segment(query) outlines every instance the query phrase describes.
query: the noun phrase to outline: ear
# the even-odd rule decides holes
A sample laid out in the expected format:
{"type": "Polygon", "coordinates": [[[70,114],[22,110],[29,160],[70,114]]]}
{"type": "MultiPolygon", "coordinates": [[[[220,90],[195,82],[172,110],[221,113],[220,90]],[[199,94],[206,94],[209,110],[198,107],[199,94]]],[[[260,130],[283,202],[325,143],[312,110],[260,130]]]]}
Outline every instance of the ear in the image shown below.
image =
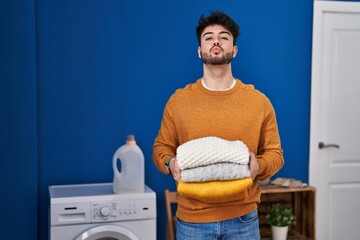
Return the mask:
{"type": "Polygon", "coordinates": [[[235,45],[233,48],[233,58],[235,58],[238,52],[238,47],[235,45]]]}
{"type": "Polygon", "coordinates": [[[201,53],[200,55],[201,49],[199,45],[198,50],[198,55],[200,59],[201,57],[201,53]]]}

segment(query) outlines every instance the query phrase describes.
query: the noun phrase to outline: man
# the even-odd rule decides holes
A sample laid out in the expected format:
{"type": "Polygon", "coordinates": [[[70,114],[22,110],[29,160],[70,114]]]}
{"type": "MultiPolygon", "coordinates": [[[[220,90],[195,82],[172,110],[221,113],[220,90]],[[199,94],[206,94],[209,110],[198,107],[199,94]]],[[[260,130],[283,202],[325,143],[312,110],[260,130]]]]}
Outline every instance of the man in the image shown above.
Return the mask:
{"type": "Polygon", "coordinates": [[[201,15],[196,31],[199,43],[198,53],[203,62],[203,76],[194,83],[188,84],[185,88],[177,90],[170,98],[165,107],[161,126],[153,147],[153,160],[158,169],[162,172],[173,176],[177,182],[181,181],[181,172],[178,166],[176,156],[176,150],[179,145],[198,138],[213,136],[228,140],[240,140],[246,144],[250,151],[249,168],[253,184],[248,190],[248,197],[234,201],[225,201],[217,204],[198,201],[182,195],[178,196],[177,222],[176,234],[178,240],[199,239],[242,239],[251,240],[260,238],[257,208],[260,198],[261,190],[258,184],[258,180],[267,180],[277,172],[284,164],[283,156],[274,109],[266,96],[255,89],[253,85],[248,85],[233,77],[231,67],[231,62],[239,50],[235,44],[239,33],[239,27],[229,16],[217,10],[208,16],[201,15]]]}

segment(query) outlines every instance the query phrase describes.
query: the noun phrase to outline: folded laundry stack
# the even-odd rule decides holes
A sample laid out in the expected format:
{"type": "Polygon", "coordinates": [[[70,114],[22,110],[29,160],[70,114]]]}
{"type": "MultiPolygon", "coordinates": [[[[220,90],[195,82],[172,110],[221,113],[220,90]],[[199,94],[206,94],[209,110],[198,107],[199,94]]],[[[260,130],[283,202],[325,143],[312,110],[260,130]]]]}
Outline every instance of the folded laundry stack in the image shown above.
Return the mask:
{"type": "Polygon", "coordinates": [[[178,165],[181,170],[181,180],[178,185],[178,193],[204,202],[213,203],[219,203],[243,199],[247,197],[247,190],[252,184],[252,179],[248,168],[249,158],[249,151],[246,145],[241,141],[230,141],[215,137],[205,137],[186,142],[178,147],[177,152],[177,161],[178,165]]]}

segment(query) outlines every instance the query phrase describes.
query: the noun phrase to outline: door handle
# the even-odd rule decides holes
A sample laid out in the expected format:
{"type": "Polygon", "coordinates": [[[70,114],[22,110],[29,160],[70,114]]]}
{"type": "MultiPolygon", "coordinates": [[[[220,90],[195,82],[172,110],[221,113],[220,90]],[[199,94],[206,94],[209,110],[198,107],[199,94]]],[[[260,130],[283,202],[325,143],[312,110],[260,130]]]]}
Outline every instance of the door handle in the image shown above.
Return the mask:
{"type": "Polygon", "coordinates": [[[323,142],[319,142],[318,146],[319,148],[320,149],[333,147],[334,148],[339,148],[341,147],[337,144],[324,144],[323,142]]]}

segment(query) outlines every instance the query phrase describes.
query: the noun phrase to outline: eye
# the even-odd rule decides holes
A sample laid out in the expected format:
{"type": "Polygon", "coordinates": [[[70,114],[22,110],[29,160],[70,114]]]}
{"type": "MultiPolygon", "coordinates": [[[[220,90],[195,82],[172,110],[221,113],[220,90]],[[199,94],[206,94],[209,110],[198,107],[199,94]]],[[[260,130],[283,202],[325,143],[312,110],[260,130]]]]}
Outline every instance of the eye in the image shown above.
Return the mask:
{"type": "Polygon", "coordinates": [[[206,37],[205,40],[206,41],[212,40],[214,38],[212,37],[206,37]]]}
{"type": "Polygon", "coordinates": [[[221,37],[221,39],[226,40],[228,40],[228,37],[221,37]]]}

